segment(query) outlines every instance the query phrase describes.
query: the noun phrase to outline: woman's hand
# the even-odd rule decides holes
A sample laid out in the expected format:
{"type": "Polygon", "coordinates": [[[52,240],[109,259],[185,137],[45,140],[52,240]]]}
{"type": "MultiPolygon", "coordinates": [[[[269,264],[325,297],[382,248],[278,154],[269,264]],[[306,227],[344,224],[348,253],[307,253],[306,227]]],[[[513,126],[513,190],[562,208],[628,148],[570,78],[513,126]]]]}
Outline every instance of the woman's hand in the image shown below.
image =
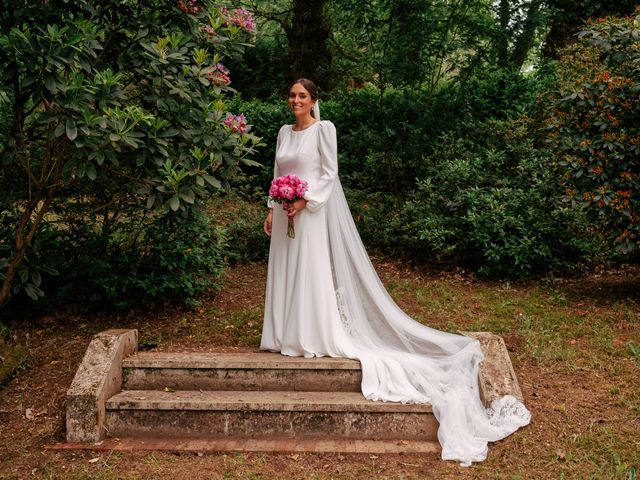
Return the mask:
{"type": "Polygon", "coordinates": [[[269,212],[263,224],[263,230],[267,236],[271,236],[272,228],[272,224],[273,210],[269,208],[269,212]]]}
{"type": "Polygon", "coordinates": [[[284,209],[287,210],[287,214],[289,218],[293,218],[298,213],[306,207],[307,203],[306,199],[300,199],[293,203],[289,203],[283,206],[284,209]]]}

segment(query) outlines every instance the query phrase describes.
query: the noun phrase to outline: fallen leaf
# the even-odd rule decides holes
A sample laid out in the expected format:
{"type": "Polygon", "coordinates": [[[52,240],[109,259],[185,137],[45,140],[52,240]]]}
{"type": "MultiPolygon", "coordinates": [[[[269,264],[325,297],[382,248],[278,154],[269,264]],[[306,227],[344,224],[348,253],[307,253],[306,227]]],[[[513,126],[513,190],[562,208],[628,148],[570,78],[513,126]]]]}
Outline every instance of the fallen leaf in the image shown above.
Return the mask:
{"type": "Polygon", "coordinates": [[[300,455],[298,454],[294,454],[287,457],[291,459],[293,459],[291,460],[298,461],[300,457],[300,455]]]}
{"type": "Polygon", "coordinates": [[[34,414],[33,416],[33,411],[31,408],[27,408],[25,411],[25,417],[29,420],[34,420],[35,418],[34,414]]]}
{"type": "Polygon", "coordinates": [[[165,387],[164,390],[166,392],[175,392],[175,389],[169,387],[165,387]]]}
{"type": "Polygon", "coordinates": [[[96,457],[91,459],[87,462],[91,463],[95,463],[99,461],[100,459],[100,457],[96,457]]]}
{"type": "Polygon", "coordinates": [[[559,460],[565,460],[566,456],[565,457],[565,452],[561,451],[563,450],[558,450],[557,449],[556,454],[559,460]]]}

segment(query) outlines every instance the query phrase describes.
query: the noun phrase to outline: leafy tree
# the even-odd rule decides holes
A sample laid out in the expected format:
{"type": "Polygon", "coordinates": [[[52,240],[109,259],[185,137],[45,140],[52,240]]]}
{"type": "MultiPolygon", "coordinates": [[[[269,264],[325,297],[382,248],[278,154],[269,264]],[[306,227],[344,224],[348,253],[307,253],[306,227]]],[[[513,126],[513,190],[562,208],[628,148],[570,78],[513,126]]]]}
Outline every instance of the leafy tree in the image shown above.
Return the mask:
{"type": "MultiPolygon", "coordinates": [[[[331,52],[328,47],[328,41],[331,31],[331,26],[327,15],[326,0],[296,0],[286,1],[244,0],[243,4],[249,8],[268,23],[276,23],[286,39],[286,53],[281,56],[278,52],[272,51],[273,57],[269,59],[262,58],[259,62],[253,62],[252,66],[256,71],[263,70],[263,62],[271,63],[276,59],[284,69],[284,80],[283,89],[296,79],[302,77],[310,78],[317,84],[320,89],[326,91],[330,89],[332,77],[330,70],[332,62],[331,52]]],[[[265,26],[266,36],[279,47],[278,35],[269,27],[265,26]]]]}
{"type": "Polygon", "coordinates": [[[2,235],[0,239],[2,278],[0,306],[23,287],[32,299],[43,295],[41,272],[54,273],[50,266],[36,264],[40,253],[33,250],[33,242],[44,227],[80,218],[92,221],[100,215],[106,239],[128,215],[141,221],[179,214],[187,218],[207,196],[223,187],[253,150],[257,138],[250,134],[245,118],[226,112],[225,94],[231,91],[229,73],[221,61],[241,55],[254,27],[249,12],[216,7],[212,2],[191,0],[111,1],[98,2],[53,0],[34,2],[13,0],[0,4],[0,190],[2,235]],[[63,217],[74,209],[72,217],[63,217]]]}
{"type": "Polygon", "coordinates": [[[561,79],[562,90],[551,116],[551,138],[557,150],[557,164],[565,183],[565,199],[575,205],[583,207],[589,214],[605,223],[608,232],[621,252],[628,253],[640,247],[640,74],[640,15],[634,18],[605,18],[590,22],[580,34],[581,42],[566,55],[560,64],[569,77],[561,79]]]}
{"type": "Polygon", "coordinates": [[[337,52],[351,61],[364,79],[373,83],[381,90],[381,97],[389,86],[407,86],[414,91],[425,88],[432,94],[441,86],[442,82],[468,67],[480,45],[487,39],[491,20],[490,5],[485,0],[442,2],[433,2],[429,0],[368,0],[364,2],[351,0],[334,0],[331,4],[333,28],[332,43],[337,52]]]}
{"type": "Polygon", "coordinates": [[[603,2],[599,0],[584,0],[567,2],[563,0],[548,0],[545,4],[549,14],[548,29],[544,39],[543,54],[546,58],[558,59],[562,49],[575,40],[575,36],[583,26],[585,21],[591,18],[598,18],[608,16],[623,16],[632,14],[638,2],[634,0],[618,0],[611,2],[603,2]]]}
{"type": "Polygon", "coordinates": [[[496,18],[493,41],[496,54],[496,63],[498,67],[505,69],[520,70],[533,46],[536,39],[536,33],[546,22],[549,13],[544,8],[545,2],[541,0],[530,0],[526,1],[516,0],[501,0],[495,4],[495,14],[496,18]]]}

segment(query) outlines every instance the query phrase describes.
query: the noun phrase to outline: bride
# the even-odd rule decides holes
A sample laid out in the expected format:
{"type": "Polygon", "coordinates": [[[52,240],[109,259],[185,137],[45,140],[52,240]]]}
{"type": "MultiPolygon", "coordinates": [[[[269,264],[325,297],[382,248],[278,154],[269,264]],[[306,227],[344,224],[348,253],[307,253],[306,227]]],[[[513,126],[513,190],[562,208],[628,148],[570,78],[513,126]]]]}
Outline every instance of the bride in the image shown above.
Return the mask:
{"type": "Polygon", "coordinates": [[[439,424],[438,436],[442,449],[442,458],[466,465],[486,459],[488,442],[500,440],[530,422],[530,412],[512,396],[502,397],[486,410],[479,399],[478,368],[483,357],[478,340],[433,329],[410,319],[393,301],[378,278],[362,243],[350,213],[338,176],[336,131],[332,122],[319,120],[316,85],[303,77],[290,86],[288,104],[295,117],[295,124],[281,126],[277,140],[274,177],[294,174],[308,182],[309,187],[303,198],[282,208],[275,208],[272,200],[264,225],[264,233],[271,236],[263,329],[260,348],[290,356],[326,356],[352,358],[360,361],[362,373],[362,393],[367,399],[411,403],[430,403],[439,424]],[[294,218],[296,237],[287,238],[287,221],[294,218]]]}

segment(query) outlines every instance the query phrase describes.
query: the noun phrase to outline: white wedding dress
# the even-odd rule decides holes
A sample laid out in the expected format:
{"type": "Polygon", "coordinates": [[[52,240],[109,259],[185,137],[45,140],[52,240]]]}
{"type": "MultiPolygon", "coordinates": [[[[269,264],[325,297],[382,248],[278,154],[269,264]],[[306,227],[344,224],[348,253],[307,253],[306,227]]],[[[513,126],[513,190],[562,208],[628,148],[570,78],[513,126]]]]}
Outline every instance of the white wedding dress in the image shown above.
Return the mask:
{"type": "Polygon", "coordinates": [[[360,361],[362,372],[362,393],[367,399],[413,403],[430,403],[439,422],[438,438],[442,447],[442,458],[466,465],[486,459],[488,442],[501,439],[530,422],[530,413],[521,402],[510,396],[502,397],[487,410],[480,401],[478,381],[478,366],[483,357],[478,341],[464,336],[442,332],[425,326],[409,318],[391,299],[378,277],[363,246],[347,205],[337,174],[337,144],[335,127],[330,121],[320,121],[301,131],[294,131],[291,125],[282,126],[278,135],[274,177],[295,173],[310,184],[305,197],[308,206],[295,216],[295,239],[287,238],[287,216],[281,206],[271,203],[273,218],[261,349],[278,352],[290,356],[326,356],[352,358],[360,361]]]}

